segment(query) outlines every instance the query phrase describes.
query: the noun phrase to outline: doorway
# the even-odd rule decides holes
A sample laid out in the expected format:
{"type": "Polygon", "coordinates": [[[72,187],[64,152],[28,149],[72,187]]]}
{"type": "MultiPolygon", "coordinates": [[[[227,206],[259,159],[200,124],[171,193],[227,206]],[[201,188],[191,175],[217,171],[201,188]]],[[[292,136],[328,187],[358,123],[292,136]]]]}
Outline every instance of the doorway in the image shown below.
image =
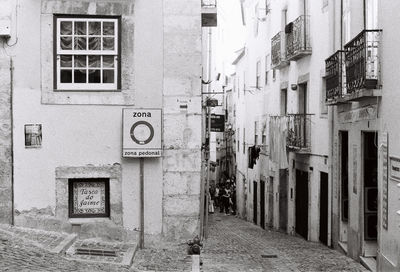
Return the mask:
{"type": "Polygon", "coordinates": [[[341,139],[340,150],[341,158],[340,163],[341,169],[340,173],[341,181],[341,219],[342,221],[347,223],[349,215],[348,210],[349,206],[348,195],[348,132],[346,131],[341,131],[340,134],[340,141],[341,139]]]}
{"type": "Polygon", "coordinates": [[[280,230],[285,232],[287,231],[288,211],[288,185],[287,170],[285,169],[280,169],[279,176],[280,174],[279,187],[279,228],[280,230]]]}
{"type": "Polygon", "coordinates": [[[323,244],[328,245],[328,187],[328,174],[324,172],[320,172],[320,212],[319,233],[319,239],[323,244]]]}
{"type": "Polygon", "coordinates": [[[303,171],[296,169],[296,181],[295,204],[295,214],[296,218],[295,227],[296,233],[297,233],[307,240],[308,238],[308,210],[309,202],[308,197],[309,199],[308,184],[308,172],[303,171]]]}
{"type": "Polygon", "coordinates": [[[257,224],[257,203],[258,205],[257,200],[257,182],[255,181],[253,181],[253,220],[254,224],[257,224]]]}
{"type": "Polygon", "coordinates": [[[377,241],[377,207],[378,209],[377,200],[378,193],[377,180],[377,169],[378,163],[377,150],[377,144],[378,134],[374,132],[364,132],[363,155],[363,167],[364,171],[363,175],[364,185],[364,240],[369,241],[377,241]]]}
{"type": "Polygon", "coordinates": [[[274,216],[274,195],[273,191],[274,183],[274,178],[272,177],[269,178],[268,191],[268,226],[271,228],[273,228],[274,216]]]}
{"type": "Polygon", "coordinates": [[[264,230],[265,228],[265,182],[266,181],[262,180],[260,182],[260,225],[264,230]]]}

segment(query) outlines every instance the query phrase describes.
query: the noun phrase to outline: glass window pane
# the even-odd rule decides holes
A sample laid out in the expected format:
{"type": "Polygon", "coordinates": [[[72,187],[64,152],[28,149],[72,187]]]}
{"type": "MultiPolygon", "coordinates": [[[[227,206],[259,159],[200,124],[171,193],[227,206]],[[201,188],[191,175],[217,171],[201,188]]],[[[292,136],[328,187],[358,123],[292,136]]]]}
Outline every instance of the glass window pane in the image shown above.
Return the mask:
{"type": "Polygon", "coordinates": [[[64,22],[60,22],[60,35],[72,35],[72,22],[68,21],[70,22],[62,21],[64,22]]]}
{"type": "Polygon", "coordinates": [[[72,37],[61,37],[60,40],[60,45],[61,49],[66,50],[72,50],[72,37]]]}
{"type": "Polygon", "coordinates": [[[72,55],[61,55],[60,58],[60,66],[63,67],[72,67],[72,55]]]}
{"type": "Polygon", "coordinates": [[[74,40],[74,49],[77,50],[86,50],[86,38],[84,37],[75,37],[74,40]]]}
{"type": "Polygon", "coordinates": [[[63,68],[60,72],[60,82],[63,83],[72,83],[72,70],[63,70],[63,68]]]}
{"type": "Polygon", "coordinates": [[[114,50],[114,38],[103,38],[103,50],[114,50]]]}
{"type": "Polygon", "coordinates": [[[89,58],[89,67],[99,67],[101,66],[100,63],[101,65],[100,60],[100,56],[92,55],[90,55],[89,58]]]}
{"type": "Polygon", "coordinates": [[[114,70],[103,70],[103,83],[114,83],[114,70]]]}
{"type": "Polygon", "coordinates": [[[86,22],[75,22],[75,25],[74,34],[79,35],[86,35],[86,22]]]}
{"type": "Polygon", "coordinates": [[[86,83],[86,70],[74,70],[74,83],[86,83]]]}
{"type": "Polygon", "coordinates": [[[101,22],[89,22],[89,35],[101,35],[101,22]]]}
{"type": "Polygon", "coordinates": [[[76,55],[74,58],[74,67],[85,67],[87,66],[86,61],[86,55],[76,55]]]}
{"type": "Polygon", "coordinates": [[[101,83],[100,72],[100,70],[89,70],[89,83],[101,83]]]}
{"type": "Polygon", "coordinates": [[[114,35],[114,22],[103,22],[103,35],[114,35]]]}
{"type": "Polygon", "coordinates": [[[114,66],[114,56],[103,56],[103,67],[108,68],[113,68],[114,66]]]}
{"type": "Polygon", "coordinates": [[[100,50],[101,48],[101,38],[99,37],[90,37],[89,40],[89,50],[100,50]]]}

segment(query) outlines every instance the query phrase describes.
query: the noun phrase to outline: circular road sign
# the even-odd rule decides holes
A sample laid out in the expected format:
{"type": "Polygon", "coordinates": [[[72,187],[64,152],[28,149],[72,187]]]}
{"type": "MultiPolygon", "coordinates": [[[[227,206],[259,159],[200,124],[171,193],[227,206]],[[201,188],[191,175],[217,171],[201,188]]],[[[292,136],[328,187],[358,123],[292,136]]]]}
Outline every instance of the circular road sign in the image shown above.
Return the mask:
{"type": "Polygon", "coordinates": [[[130,135],[133,141],[138,144],[140,145],[144,145],[148,143],[153,139],[154,135],[154,130],[153,126],[149,123],[145,121],[139,121],[135,123],[131,127],[130,131],[130,135]]]}

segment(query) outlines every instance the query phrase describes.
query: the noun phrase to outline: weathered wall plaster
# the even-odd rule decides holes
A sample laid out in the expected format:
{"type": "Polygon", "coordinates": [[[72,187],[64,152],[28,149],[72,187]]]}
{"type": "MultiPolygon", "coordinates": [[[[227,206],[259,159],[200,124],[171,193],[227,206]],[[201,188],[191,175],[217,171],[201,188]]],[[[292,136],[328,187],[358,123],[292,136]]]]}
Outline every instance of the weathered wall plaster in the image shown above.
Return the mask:
{"type": "Polygon", "coordinates": [[[0,50],[0,106],[1,104],[0,113],[0,118],[1,122],[0,131],[0,223],[12,223],[12,187],[11,183],[12,177],[12,161],[11,138],[12,129],[11,126],[11,101],[10,82],[11,78],[10,69],[10,58],[7,56],[3,56],[2,50],[0,50]]]}

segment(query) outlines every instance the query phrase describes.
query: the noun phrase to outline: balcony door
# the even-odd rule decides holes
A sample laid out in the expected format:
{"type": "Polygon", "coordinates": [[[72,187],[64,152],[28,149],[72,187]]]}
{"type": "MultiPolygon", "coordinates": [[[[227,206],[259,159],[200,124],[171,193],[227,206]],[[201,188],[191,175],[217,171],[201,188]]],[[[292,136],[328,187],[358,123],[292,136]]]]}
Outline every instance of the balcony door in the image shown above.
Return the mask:
{"type": "Polygon", "coordinates": [[[378,0],[364,0],[364,11],[365,9],[364,19],[365,29],[374,30],[374,29],[378,29],[378,0]]]}
{"type": "Polygon", "coordinates": [[[307,106],[308,102],[307,95],[307,83],[303,83],[305,84],[299,84],[298,97],[298,112],[300,116],[298,116],[298,130],[301,141],[301,146],[306,146],[308,141],[307,136],[307,119],[306,115],[308,111],[308,107],[307,106]]]}
{"type": "Polygon", "coordinates": [[[281,89],[280,106],[280,110],[281,116],[283,116],[287,115],[287,89],[281,89]]]}
{"type": "Polygon", "coordinates": [[[307,83],[303,83],[305,84],[299,84],[298,97],[298,113],[301,114],[306,114],[307,112],[307,83]]]}

